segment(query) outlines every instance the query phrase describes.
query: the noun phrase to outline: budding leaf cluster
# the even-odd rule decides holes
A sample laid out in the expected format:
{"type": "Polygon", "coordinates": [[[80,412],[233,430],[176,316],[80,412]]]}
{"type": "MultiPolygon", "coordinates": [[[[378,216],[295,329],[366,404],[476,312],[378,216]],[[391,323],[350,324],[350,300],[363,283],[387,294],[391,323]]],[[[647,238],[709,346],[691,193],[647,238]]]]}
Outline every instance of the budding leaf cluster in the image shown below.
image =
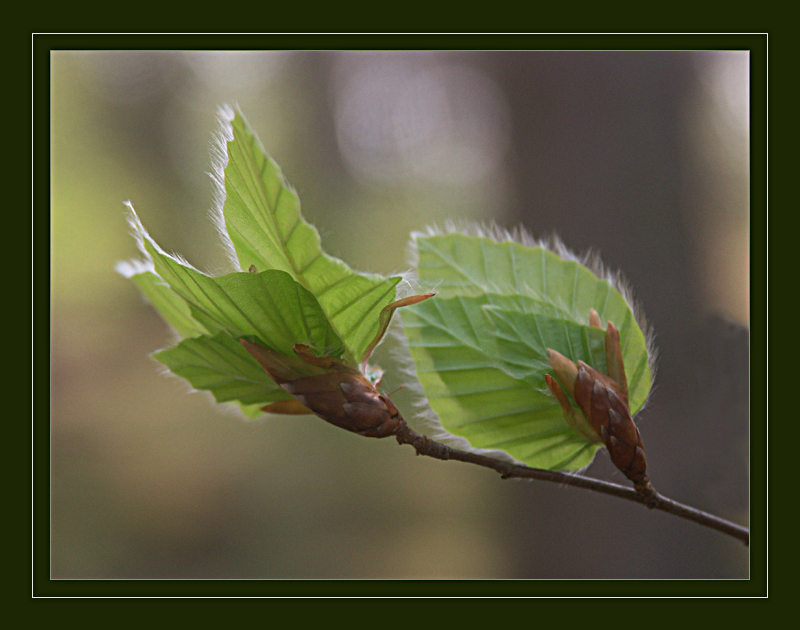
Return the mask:
{"type": "Polygon", "coordinates": [[[469,450],[485,452],[537,468],[574,471],[589,464],[600,446],[608,448],[612,461],[638,486],[647,483],[644,447],[633,418],[646,402],[653,378],[654,353],[646,326],[618,276],[608,273],[595,258],[574,256],[558,240],[535,241],[522,232],[508,233],[469,225],[413,235],[413,262],[422,293],[397,299],[399,278],[358,272],[323,251],[318,232],[301,215],[299,199],[239,111],[221,109],[214,176],[218,200],[213,217],[234,271],[221,275],[206,274],[156,244],[129,203],[129,223],[144,258],[120,264],[118,270],[131,279],[176,333],[176,344],[153,354],[155,358],[198,390],[209,391],[218,402],[234,403],[250,418],[262,414],[314,414],[336,426],[369,437],[395,436],[405,423],[396,406],[380,390],[381,370],[367,363],[397,309],[404,306],[403,323],[413,361],[438,438],[469,450]]]}
{"type": "MultiPolygon", "coordinates": [[[[600,447],[607,445],[600,428],[601,412],[584,416],[585,400],[576,401],[594,381],[625,376],[625,416],[631,418],[643,407],[651,389],[654,353],[646,327],[621,278],[606,271],[596,258],[575,256],[559,240],[538,241],[521,232],[507,233],[495,228],[453,225],[413,235],[411,247],[421,288],[436,287],[437,297],[404,310],[402,320],[415,370],[434,415],[429,419],[438,438],[464,449],[485,452],[536,468],[577,471],[590,463],[600,447]],[[581,364],[587,367],[580,375],[593,377],[576,389],[573,385],[581,364]],[[618,342],[607,344],[605,327],[612,321],[618,342]],[[559,378],[564,386],[555,391],[549,382],[559,378]],[[560,374],[551,358],[562,357],[560,374]]],[[[606,409],[605,432],[613,428],[606,409]]],[[[638,443],[630,437],[630,449],[635,454],[638,443]]],[[[622,461],[627,455],[620,446],[616,451],[622,461]]],[[[614,406],[610,418],[621,410],[614,406]]]]}
{"type": "Polygon", "coordinates": [[[239,111],[223,108],[215,169],[218,203],[214,216],[223,245],[229,253],[234,272],[216,276],[200,272],[178,256],[168,254],[152,239],[129,203],[129,221],[144,258],[119,265],[118,270],[131,279],[179,336],[176,345],[155,353],[154,357],[196,389],[210,391],[218,402],[234,402],[250,417],[265,413],[314,413],[336,425],[367,436],[382,437],[395,431],[402,419],[390,400],[376,390],[381,374],[366,362],[384,335],[396,308],[431,297],[426,295],[397,299],[396,288],[402,278],[357,272],[322,250],[318,232],[301,216],[299,199],[239,111]]]}

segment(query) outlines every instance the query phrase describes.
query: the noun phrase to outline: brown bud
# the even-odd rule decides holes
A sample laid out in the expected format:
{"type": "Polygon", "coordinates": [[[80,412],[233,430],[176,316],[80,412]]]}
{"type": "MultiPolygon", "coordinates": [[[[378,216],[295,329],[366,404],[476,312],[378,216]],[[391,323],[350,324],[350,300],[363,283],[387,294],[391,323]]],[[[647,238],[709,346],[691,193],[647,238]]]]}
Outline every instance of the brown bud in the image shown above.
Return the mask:
{"type": "Polygon", "coordinates": [[[609,320],[606,335],[605,346],[608,374],[618,385],[620,391],[626,402],[628,401],[628,386],[622,354],[618,329],[609,320]]]}
{"type": "Polygon", "coordinates": [[[578,373],[578,369],[574,362],[564,356],[556,351],[551,349],[547,349],[549,359],[550,363],[560,380],[564,385],[570,395],[574,397],[574,384],[578,373]]]}
{"type": "MultiPolygon", "coordinates": [[[[406,423],[388,396],[381,395],[365,375],[372,377],[379,384],[382,372],[367,365],[367,359],[386,333],[395,309],[411,305],[433,297],[433,292],[401,298],[384,307],[380,312],[377,333],[365,350],[360,371],[351,365],[330,356],[317,357],[308,346],[298,344],[293,347],[295,356],[286,355],[261,345],[241,339],[241,343],[283,389],[295,397],[293,401],[278,401],[262,408],[266,412],[292,414],[313,413],[335,425],[368,437],[384,437],[395,434],[406,423]]],[[[255,273],[255,267],[251,266],[250,271],[255,273]]]]}
{"type": "MultiPolygon", "coordinates": [[[[574,399],[586,423],[580,423],[565,394],[550,375],[546,375],[546,383],[563,409],[566,422],[587,438],[605,443],[612,461],[638,488],[649,485],[646,470],[646,458],[640,434],[632,418],[629,407],[627,382],[620,344],[619,332],[613,324],[609,321],[606,336],[606,354],[609,374],[604,374],[582,361],[576,364],[556,351],[548,349],[548,355],[554,371],[574,399]]],[[[599,325],[599,317],[593,310],[590,314],[590,325],[599,325]]]]}
{"type": "Polygon", "coordinates": [[[301,413],[304,409],[341,428],[369,437],[386,437],[394,434],[404,423],[402,416],[389,398],[379,393],[366,377],[357,370],[332,357],[316,357],[307,346],[295,345],[295,357],[287,356],[260,345],[241,339],[242,344],[280,386],[295,398],[294,404],[272,403],[263,409],[275,413],[301,413]]]}
{"type": "Polygon", "coordinates": [[[378,392],[367,379],[358,373],[340,372],[333,372],[321,375],[306,377],[281,384],[283,388],[314,413],[325,420],[341,428],[369,437],[384,437],[394,434],[403,421],[397,409],[390,400],[378,392]]]}
{"type": "Polygon", "coordinates": [[[547,386],[559,402],[567,422],[571,427],[591,442],[602,443],[603,441],[594,430],[580,414],[576,413],[565,393],[556,380],[547,373],[545,379],[547,386]]]}

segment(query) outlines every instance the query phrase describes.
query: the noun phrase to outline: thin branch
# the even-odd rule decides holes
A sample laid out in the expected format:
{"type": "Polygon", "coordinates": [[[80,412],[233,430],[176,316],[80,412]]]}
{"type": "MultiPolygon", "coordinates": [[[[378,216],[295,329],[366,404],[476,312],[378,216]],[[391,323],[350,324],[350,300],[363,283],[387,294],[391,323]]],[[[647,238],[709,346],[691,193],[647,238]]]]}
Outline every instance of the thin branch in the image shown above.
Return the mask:
{"type": "Polygon", "coordinates": [[[652,509],[660,510],[724,533],[740,540],[749,547],[749,529],[715,516],[677,502],[662,496],[650,487],[648,491],[641,494],[631,488],[595,479],[573,475],[563,472],[537,469],[496,459],[475,453],[455,449],[416,432],[404,423],[395,435],[398,443],[412,445],[418,454],[442,460],[455,460],[474,464],[492,469],[501,474],[502,478],[528,478],[578,487],[640,503],[652,509]]]}

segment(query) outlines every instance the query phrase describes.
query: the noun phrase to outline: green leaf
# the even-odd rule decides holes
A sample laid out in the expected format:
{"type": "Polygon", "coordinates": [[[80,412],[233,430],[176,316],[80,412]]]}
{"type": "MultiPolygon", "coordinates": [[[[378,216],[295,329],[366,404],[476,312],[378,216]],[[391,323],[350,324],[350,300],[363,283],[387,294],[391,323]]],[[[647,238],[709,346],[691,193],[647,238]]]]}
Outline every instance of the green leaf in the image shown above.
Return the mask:
{"type": "Polygon", "coordinates": [[[182,337],[192,337],[205,334],[209,331],[192,317],[191,308],[183,298],[172,290],[158,275],[151,271],[145,271],[128,276],[136,285],[151,304],[161,315],[168,324],[182,337]]]}
{"type": "MultiPolygon", "coordinates": [[[[501,362],[507,371],[517,368],[516,374],[538,387],[543,380],[543,371],[552,372],[547,356],[547,348],[555,350],[574,361],[583,361],[602,372],[607,373],[605,349],[605,330],[573,322],[567,319],[506,310],[494,305],[485,308],[492,322],[492,329],[497,336],[498,351],[501,362]]],[[[649,394],[651,383],[648,353],[634,343],[623,345],[623,360],[626,367],[631,411],[633,415],[642,408],[649,394]]]]}
{"type": "Polygon", "coordinates": [[[220,333],[213,336],[201,336],[184,340],[174,347],[157,352],[153,356],[173,373],[187,380],[195,389],[210,391],[217,402],[236,401],[246,406],[255,405],[261,406],[280,400],[288,400],[293,397],[278,386],[244,348],[239,340],[226,333],[220,333]]]}
{"type": "Polygon", "coordinates": [[[574,323],[566,318],[507,310],[496,304],[485,306],[485,311],[490,321],[491,330],[496,340],[498,356],[502,369],[536,386],[540,386],[545,372],[551,369],[547,353],[548,348],[555,350],[575,361],[581,360],[602,371],[606,372],[605,345],[605,334],[603,330],[574,323]]]}
{"type": "Polygon", "coordinates": [[[395,309],[420,297],[395,301],[397,284],[402,278],[360,273],[322,251],[318,231],[301,217],[299,200],[240,113],[224,110],[221,135],[224,141],[213,176],[218,186],[218,207],[214,219],[238,272],[212,277],[199,271],[177,256],[166,253],[148,234],[130,204],[130,223],[145,260],[119,264],[117,270],[134,282],[184,341],[156,357],[198,389],[209,390],[220,400],[237,402],[247,416],[259,415],[261,402],[289,399],[273,383],[255,359],[232,341],[247,338],[293,360],[296,345],[309,346],[316,356],[324,356],[379,377],[365,362],[385,332],[395,309]],[[260,381],[251,381],[259,373],[260,381]]]}
{"type": "MultiPolygon", "coordinates": [[[[651,387],[650,353],[645,334],[637,322],[631,306],[623,295],[611,282],[615,277],[603,272],[601,278],[581,263],[559,243],[552,245],[561,255],[540,244],[526,244],[508,240],[499,241],[485,236],[475,236],[453,232],[448,234],[415,235],[414,243],[418,256],[417,271],[422,287],[436,287],[439,296],[456,295],[487,295],[497,314],[500,310],[538,316],[546,315],[567,320],[579,326],[587,326],[589,309],[596,309],[603,323],[612,321],[619,330],[623,356],[631,393],[631,412],[635,414],[645,403],[651,387]],[[513,302],[499,301],[499,295],[514,298],[513,302]]],[[[563,354],[574,360],[582,359],[601,371],[605,370],[604,354],[588,361],[581,355],[571,356],[568,348],[563,354]]],[[[557,341],[544,336],[551,348],[561,351],[557,341]]],[[[519,323],[520,333],[533,325],[533,320],[519,323]]],[[[530,342],[534,331],[530,330],[522,337],[530,342]]]]}
{"type": "Polygon", "coordinates": [[[292,279],[289,274],[274,269],[259,273],[239,272],[211,278],[164,252],[149,235],[133,213],[131,222],[143,244],[143,248],[152,260],[155,271],[171,289],[188,303],[194,319],[199,320],[213,333],[224,331],[237,338],[250,335],[256,336],[263,344],[286,354],[291,354],[296,343],[306,344],[319,351],[338,357],[342,355],[344,344],[336,335],[314,296],[292,279]]]}
{"type": "Polygon", "coordinates": [[[633,414],[645,403],[651,387],[650,358],[646,338],[625,298],[604,273],[599,277],[558,245],[554,252],[541,245],[458,233],[416,235],[417,270],[422,288],[436,288],[436,298],[405,308],[402,318],[415,368],[429,402],[444,431],[467,440],[474,449],[500,449],[518,461],[537,468],[572,470],[587,466],[598,449],[566,424],[560,406],[547,389],[544,374],[553,372],[545,350],[554,349],[576,362],[582,360],[605,373],[605,331],[588,325],[589,309],[596,309],[604,324],[610,320],[619,328],[633,414]]]}
{"type": "Polygon", "coordinates": [[[466,439],[473,448],[484,450],[502,450],[516,460],[536,467],[549,469],[574,470],[588,465],[597,449],[566,425],[560,407],[544,389],[544,370],[540,387],[533,387],[528,379],[513,376],[519,371],[499,359],[498,340],[486,308],[487,297],[437,297],[404,310],[402,319],[417,375],[424,388],[426,397],[439,418],[443,429],[453,435],[466,439]]]}
{"type": "Polygon", "coordinates": [[[228,160],[223,172],[216,175],[224,184],[225,197],[221,222],[243,270],[254,265],[256,270],[278,269],[285,272],[316,297],[337,335],[345,342],[354,362],[358,363],[364,358],[369,345],[379,332],[379,315],[382,309],[395,300],[395,288],[401,278],[359,273],[352,270],[342,261],[323,252],[317,230],[302,218],[297,194],[286,182],[278,165],[269,157],[255,134],[240,113],[228,112],[225,133],[228,160]]]}

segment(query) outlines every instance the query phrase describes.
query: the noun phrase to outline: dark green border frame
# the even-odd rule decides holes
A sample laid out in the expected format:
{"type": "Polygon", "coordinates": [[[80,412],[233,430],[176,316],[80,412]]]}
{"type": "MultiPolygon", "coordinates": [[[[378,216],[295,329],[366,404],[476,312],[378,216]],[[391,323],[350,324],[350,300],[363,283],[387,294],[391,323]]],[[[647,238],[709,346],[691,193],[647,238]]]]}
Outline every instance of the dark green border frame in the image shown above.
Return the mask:
{"type": "Polygon", "coordinates": [[[767,593],[767,96],[767,34],[702,35],[550,35],[275,35],[32,35],[33,195],[33,379],[32,596],[37,597],[229,597],[571,597],[582,596],[765,597],[767,593]],[[49,332],[50,274],[50,185],[50,52],[52,50],[178,49],[209,50],[231,49],[336,50],[448,49],[453,50],[748,50],[751,63],[751,209],[751,409],[750,433],[751,505],[750,580],[499,580],[489,581],[403,580],[50,580],[50,466],[49,332]]]}

